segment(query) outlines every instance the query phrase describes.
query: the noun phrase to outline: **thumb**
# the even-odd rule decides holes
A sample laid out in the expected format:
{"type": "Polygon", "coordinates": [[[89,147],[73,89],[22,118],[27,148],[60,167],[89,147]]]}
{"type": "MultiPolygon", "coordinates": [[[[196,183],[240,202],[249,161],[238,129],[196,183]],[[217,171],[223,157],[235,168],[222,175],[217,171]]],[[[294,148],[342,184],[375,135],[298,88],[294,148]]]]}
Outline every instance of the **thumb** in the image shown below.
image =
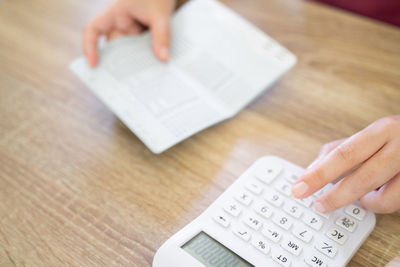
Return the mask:
{"type": "Polygon", "coordinates": [[[150,28],[152,35],[152,43],[154,52],[158,58],[164,62],[168,60],[170,52],[170,42],[171,36],[170,23],[170,19],[168,15],[154,15],[152,20],[150,24],[150,28]]]}

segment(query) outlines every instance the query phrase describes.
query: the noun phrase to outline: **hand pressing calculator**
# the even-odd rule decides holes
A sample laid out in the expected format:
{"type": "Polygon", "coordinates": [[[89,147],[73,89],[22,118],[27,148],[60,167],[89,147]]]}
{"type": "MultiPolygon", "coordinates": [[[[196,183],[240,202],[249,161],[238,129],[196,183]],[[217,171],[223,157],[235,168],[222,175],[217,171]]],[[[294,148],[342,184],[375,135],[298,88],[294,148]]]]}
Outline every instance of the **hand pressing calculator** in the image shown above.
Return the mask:
{"type": "Polygon", "coordinates": [[[258,160],[247,170],[213,203],[198,217],[166,241],[159,249],[154,258],[153,267],[188,266],[192,267],[209,266],[227,267],[268,266],[345,266],[349,261],[374,228],[376,220],[373,213],[365,209],[357,202],[328,214],[322,214],[313,209],[314,199],[332,186],[328,185],[313,195],[305,199],[295,199],[291,194],[291,184],[298,179],[304,170],[296,165],[274,156],[266,156],[258,160]]]}

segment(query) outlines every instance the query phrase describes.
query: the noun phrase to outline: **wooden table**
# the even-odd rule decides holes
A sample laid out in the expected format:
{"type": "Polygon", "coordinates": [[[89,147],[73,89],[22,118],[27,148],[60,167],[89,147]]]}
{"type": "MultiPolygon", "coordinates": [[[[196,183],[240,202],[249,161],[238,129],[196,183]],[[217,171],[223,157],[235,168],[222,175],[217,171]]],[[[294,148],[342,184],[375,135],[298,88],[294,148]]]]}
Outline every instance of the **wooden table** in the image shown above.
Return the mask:
{"type": "MultiPolygon", "coordinates": [[[[81,32],[85,23],[105,5],[107,1],[89,0],[50,1],[46,0],[0,1],[0,266],[108,266],[113,265],[136,266],[150,266],[156,249],[170,236],[196,217],[224,191],[253,161],[265,154],[273,154],[287,159],[305,167],[316,155],[321,145],[331,140],[348,136],[381,117],[400,112],[400,29],[395,27],[315,3],[290,0],[226,0],[226,4],[248,19],[296,54],[300,62],[283,79],[234,118],[202,132],[160,155],[153,155],[68,69],[69,62],[81,53],[81,32]]],[[[382,266],[400,253],[400,215],[378,215],[376,228],[352,260],[350,266],[382,266]]]]}

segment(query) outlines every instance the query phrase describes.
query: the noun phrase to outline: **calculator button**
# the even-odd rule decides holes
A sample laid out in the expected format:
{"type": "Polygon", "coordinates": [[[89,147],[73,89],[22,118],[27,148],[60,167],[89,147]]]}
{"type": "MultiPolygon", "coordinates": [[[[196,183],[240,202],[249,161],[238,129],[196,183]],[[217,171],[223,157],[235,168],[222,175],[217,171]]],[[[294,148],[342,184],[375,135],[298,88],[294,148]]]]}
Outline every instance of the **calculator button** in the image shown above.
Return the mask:
{"type": "Polygon", "coordinates": [[[294,238],[286,237],[282,243],[281,242],[281,247],[282,247],[289,252],[297,256],[299,255],[303,247],[299,242],[300,241],[295,240],[294,238]]]}
{"type": "Polygon", "coordinates": [[[318,253],[309,253],[305,256],[304,260],[307,265],[314,267],[326,267],[327,265],[326,260],[321,257],[318,253]]]}
{"type": "Polygon", "coordinates": [[[234,227],[232,231],[234,234],[242,239],[247,242],[248,241],[250,240],[251,236],[251,235],[248,229],[243,226],[240,226],[238,225],[234,227]]]}
{"type": "Polygon", "coordinates": [[[299,218],[303,212],[303,210],[299,205],[294,203],[295,202],[289,201],[288,202],[287,201],[283,207],[283,210],[290,215],[296,218],[299,218]]]}
{"type": "Polygon", "coordinates": [[[251,244],[260,251],[264,253],[264,254],[268,254],[270,247],[269,248],[268,243],[262,236],[258,235],[252,239],[251,244]]]}
{"type": "Polygon", "coordinates": [[[253,229],[257,231],[259,230],[262,225],[262,223],[260,219],[252,215],[246,215],[243,220],[245,224],[252,228],[253,229]]]}
{"type": "Polygon", "coordinates": [[[266,200],[270,203],[277,207],[280,207],[282,205],[283,201],[282,197],[278,194],[272,191],[268,191],[265,196],[265,200],[266,200]]]}
{"type": "Polygon", "coordinates": [[[290,196],[291,194],[291,184],[290,184],[284,180],[280,180],[275,184],[275,188],[282,193],[287,196],[290,196]]]}
{"type": "Polygon", "coordinates": [[[293,183],[298,180],[300,176],[290,172],[285,172],[285,173],[284,177],[287,178],[285,179],[291,183],[293,183]]]}
{"type": "Polygon", "coordinates": [[[263,190],[263,185],[257,182],[253,181],[251,182],[250,182],[245,185],[248,190],[257,195],[261,194],[263,190]]]}
{"type": "Polygon", "coordinates": [[[300,199],[296,198],[295,197],[295,201],[299,203],[308,208],[310,207],[312,203],[312,199],[309,197],[307,198],[300,199]]]}
{"type": "Polygon", "coordinates": [[[323,223],[322,219],[318,216],[310,213],[305,213],[305,215],[303,217],[303,222],[309,226],[316,230],[318,230],[322,227],[323,223]]]}
{"type": "Polygon", "coordinates": [[[232,200],[231,202],[226,203],[224,207],[223,208],[226,212],[235,217],[236,217],[241,213],[242,209],[239,204],[232,200]]]}
{"type": "Polygon", "coordinates": [[[241,203],[247,206],[252,202],[252,198],[250,194],[245,191],[243,191],[239,192],[235,197],[237,201],[238,200],[241,203]]]}
{"type": "Polygon", "coordinates": [[[341,245],[343,245],[346,241],[348,238],[347,234],[340,230],[335,227],[333,227],[326,233],[328,237],[341,245]]]}
{"type": "Polygon", "coordinates": [[[363,220],[366,214],[366,210],[365,210],[362,208],[353,204],[351,204],[345,208],[345,212],[349,215],[355,218],[360,221],[363,220]]]}
{"type": "Polygon", "coordinates": [[[269,226],[264,226],[263,231],[262,229],[261,233],[270,240],[276,243],[280,240],[282,235],[281,231],[277,229],[274,227],[267,225],[269,226]]]}
{"type": "Polygon", "coordinates": [[[313,212],[327,219],[329,219],[330,215],[331,217],[332,212],[326,213],[322,213],[316,210],[314,206],[313,207],[313,212]]]}
{"type": "Polygon", "coordinates": [[[228,227],[230,225],[231,221],[228,217],[223,214],[215,214],[213,217],[214,220],[224,227],[228,227]]]}
{"type": "Polygon", "coordinates": [[[254,209],[258,214],[265,218],[269,218],[272,214],[273,212],[273,208],[269,205],[266,203],[262,202],[258,202],[255,206],[254,209]]]}
{"type": "Polygon", "coordinates": [[[296,225],[293,230],[292,232],[294,236],[307,243],[309,243],[313,237],[312,231],[308,228],[304,226],[296,225]]]}
{"type": "Polygon", "coordinates": [[[277,225],[281,227],[286,230],[288,230],[291,226],[293,223],[292,219],[288,216],[287,215],[280,212],[281,213],[276,214],[273,218],[273,222],[277,225]]]}
{"type": "Polygon", "coordinates": [[[356,228],[357,224],[354,220],[346,216],[341,216],[336,222],[336,224],[342,227],[350,232],[354,232],[355,228],[356,228]]]}
{"type": "Polygon", "coordinates": [[[321,190],[316,191],[312,196],[315,198],[323,194],[324,193],[323,189],[319,189],[321,190]]]}
{"type": "Polygon", "coordinates": [[[333,184],[332,183],[328,183],[328,184],[324,186],[324,187],[313,194],[314,198],[315,197],[319,196],[328,191],[333,187],[333,184]]]}
{"type": "Polygon", "coordinates": [[[325,255],[330,257],[332,258],[336,255],[337,249],[335,246],[330,243],[323,241],[319,241],[315,246],[316,249],[325,255]]]}
{"type": "Polygon", "coordinates": [[[282,166],[278,164],[274,164],[276,165],[271,165],[267,167],[260,167],[255,171],[254,176],[260,180],[261,181],[267,184],[271,183],[280,173],[282,170],[282,166]]]}
{"type": "Polygon", "coordinates": [[[291,262],[290,257],[287,253],[280,249],[273,249],[271,253],[272,259],[276,262],[283,266],[290,266],[291,262]]]}

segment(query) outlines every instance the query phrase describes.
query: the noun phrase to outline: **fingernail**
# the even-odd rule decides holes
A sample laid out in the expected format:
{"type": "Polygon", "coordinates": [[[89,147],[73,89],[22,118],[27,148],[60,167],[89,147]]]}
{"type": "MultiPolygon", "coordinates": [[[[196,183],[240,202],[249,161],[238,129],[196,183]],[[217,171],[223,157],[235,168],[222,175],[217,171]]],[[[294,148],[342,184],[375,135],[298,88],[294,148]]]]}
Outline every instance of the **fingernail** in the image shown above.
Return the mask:
{"type": "Polygon", "coordinates": [[[300,197],[306,193],[309,187],[308,186],[305,182],[297,182],[292,188],[292,194],[296,197],[300,197]]]}
{"type": "Polygon", "coordinates": [[[169,51],[167,47],[161,47],[160,50],[160,56],[161,60],[166,61],[168,60],[169,55],[169,51]]]}
{"type": "Polygon", "coordinates": [[[321,202],[316,202],[314,206],[315,209],[319,212],[324,213],[326,212],[326,208],[324,206],[321,202]]]}

